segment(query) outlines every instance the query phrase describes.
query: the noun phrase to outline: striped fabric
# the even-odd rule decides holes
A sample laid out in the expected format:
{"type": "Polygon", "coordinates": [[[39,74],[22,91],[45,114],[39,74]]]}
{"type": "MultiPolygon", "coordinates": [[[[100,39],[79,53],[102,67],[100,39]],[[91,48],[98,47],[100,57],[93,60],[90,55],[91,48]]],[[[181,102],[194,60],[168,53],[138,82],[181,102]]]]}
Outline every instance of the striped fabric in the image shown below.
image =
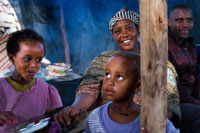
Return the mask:
{"type": "Polygon", "coordinates": [[[109,23],[109,29],[112,34],[112,31],[115,23],[120,20],[125,19],[127,19],[131,21],[137,26],[139,25],[139,15],[137,13],[130,10],[128,10],[125,8],[122,9],[115,14],[111,19],[109,23]]]}
{"type": "Polygon", "coordinates": [[[4,37],[0,39],[0,70],[4,70],[9,68],[12,64],[9,60],[8,56],[7,55],[6,46],[9,36],[10,35],[8,35],[4,36],[4,37]]]}
{"type": "Polygon", "coordinates": [[[97,108],[91,112],[88,118],[88,122],[89,128],[91,132],[92,133],[105,133],[105,132],[101,124],[100,125],[99,114],[98,116],[99,110],[101,108],[97,108]]]}

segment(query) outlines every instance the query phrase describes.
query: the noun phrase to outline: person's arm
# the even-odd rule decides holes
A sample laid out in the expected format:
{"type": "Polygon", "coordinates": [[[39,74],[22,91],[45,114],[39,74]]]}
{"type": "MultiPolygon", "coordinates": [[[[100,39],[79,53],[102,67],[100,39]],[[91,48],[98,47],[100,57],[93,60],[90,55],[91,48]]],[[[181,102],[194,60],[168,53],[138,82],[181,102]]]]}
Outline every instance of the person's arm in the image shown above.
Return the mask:
{"type": "MultiPolygon", "coordinates": [[[[199,65],[200,62],[198,61],[197,60],[196,69],[194,72],[195,78],[195,88],[193,89],[192,96],[195,96],[193,97],[199,100],[200,100],[200,63],[199,65]]],[[[196,59],[199,60],[200,60],[200,59],[196,59]]],[[[197,56],[196,58],[198,58],[197,56]]]]}
{"type": "Polygon", "coordinates": [[[109,60],[113,53],[111,52],[105,52],[98,56],[92,61],[83,77],[83,78],[78,89],[77,88],[76,96],[75,100],[71,106],[66,107],[63,109],[58,113],[54,115],[54,119],[57,121],[58,121],[63,125],[68,125],[71,123],[71,119],[72,119],[80,114],[79,113],[83,110],[87,110],[95,103],[96,103],[97,98],[99,95],[101,91],[101,86],[105,71],[105,67],[108,60],[109,60]]]}
{"type": "Polygon", "coordinates": [[[55,121],[59,121],[62,125],[69,125],[71,124],[71,120],[77,116],[79,115],[82,110],[87,110],[94,104],[96,100],[95,97],[89,94],[79,94],[76,98],[72,105],[70,106],[68,106],[64,108],[58,113],[57,113],[53,116],[55,121]]]}
{"type": "MultiPolygon", "coordinates": [[[[181,82],[177,81],[178,85],[177,84],[178,88],[178,89],[180,97],[180,101],[183,102],[187,102],[195,104],[200,104],[200,101],[192,96],[191,93],[187,92],[189,91],[187,90],[192,88],[189,88],[185,85],[183,83],[183,85],[179,83],[181,82]]],[[[174,47],[173,46],[168,39],[168,60],[174,65],[173,61],[174,62],[176,62],[176,57],[175,59],[176,55],[176,51],[174,51],[174,47]]],[[[188,86],[191,87],[193,86],[188,86]]],[[[175,65],[174,67],[176,67],[175,65]]]]}
{"type": "Polygon", "coordinates": [[[188,88],[183,86],[179,86],[180,98],[180,99],[182,102],[186,102],[196,104],[200,104],[200,100],[199,100],[195,98],[189,93],[188,92],[188,88]]]}
{"type": "Polygon", "coordinates": [[[71,105],[75,107],[77,106],[81,109],[79,110],[83,110],[83,109],[87,110],[95,103],[96,99],[95,97],[89,94],[83,93],[84,94],[79,94],[76,98],[73,104],[71,105]]]}
{"type": "Polygon", "coordinates": [[[182,83],[178,81],[178,88],[180,96],[180,100],[181,102],[185,102],[195,104],[200,104],[200,100],[199,100],[193,96],[192,97],[192,92],[189,91],[194,91],[196,89],[200,89],[200,88],[195,88],[195,86],[188,86],[184,84],[180,84],[182,83]],[[192,89],[194,90],[191,90],[192,89]]]}
{"type": "Polygon", "coordinates": [[[178,90],[177,85],[177,73],[175,68],[172,63],[168,61],[167,66],[167,106],[168,108],[167,117],[170,121],[174,117],[179,119],[178,122],[181,118],[180,103],[180,99],[178,90]]]}
{"type": "Polygon", "coordinates": [[[200,80],[198,78],[195,84],[195,88],[193,89],[192,96],[193,96],[197,99],[200,100],[200,80]]]}
{"type": "Polygon", "coordinates": [[[103,79],[103,77],[104,73],[101,73],[100,68],[102,64],[99,59],[100,59],[100,57],[96,57],[91,63],[86,72],[78,88],[76,93],[76,97],[72,105],[64,108],[59,112],[54,115],[54,120],[58,121],[63,125],[70,125],[72,119],[79,115],[82,110],[87,110],[95,103],[98,96],[100,92],[101,88],[101,79],[103,79]]]}

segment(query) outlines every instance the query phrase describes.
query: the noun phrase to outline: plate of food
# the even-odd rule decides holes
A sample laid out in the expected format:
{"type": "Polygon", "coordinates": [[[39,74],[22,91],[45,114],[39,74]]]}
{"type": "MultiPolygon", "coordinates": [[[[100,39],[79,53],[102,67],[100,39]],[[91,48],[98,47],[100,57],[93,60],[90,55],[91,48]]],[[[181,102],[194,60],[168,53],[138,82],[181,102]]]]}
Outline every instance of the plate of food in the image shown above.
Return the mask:
{"type": "Polygon", "coordinates": [[[38,72],[35,76],[35,78],[37,78],[41,79],[45,81],[48,81],[53,80],[57,78],[57,76],[52,76],[48,74],[48,69],[46,68],[40,68],[38,72]]]}
{"type": "Polygon", "coordinates": [[[48,81],[53,80],[59,78],[57,76],[53,76],[45,75],[35,75],[35,78],[37,78],[41,79],[45,81],[48,81]]]}
{"type": "Polygon", "coordinates": [[[48,74],[51,76],[57,76],[58,77],[63,76],[67,76],[70,70],[70,65],[63,63],[53,63],[55,64],[48,65],[48,74]]]}
{"type": "Polygon", "coordinates": [[[31,133],[39,130],[47,126],[49,122],[50,118],[51,117],[47,117],[47,118],[42,119],[37,123],[31,122],[33,123],[25,123],[20,125],[16,127],[17,128],[11,131],[12,132],[13,132],[17,133],[15,132],[20,133],[31,133]]]}

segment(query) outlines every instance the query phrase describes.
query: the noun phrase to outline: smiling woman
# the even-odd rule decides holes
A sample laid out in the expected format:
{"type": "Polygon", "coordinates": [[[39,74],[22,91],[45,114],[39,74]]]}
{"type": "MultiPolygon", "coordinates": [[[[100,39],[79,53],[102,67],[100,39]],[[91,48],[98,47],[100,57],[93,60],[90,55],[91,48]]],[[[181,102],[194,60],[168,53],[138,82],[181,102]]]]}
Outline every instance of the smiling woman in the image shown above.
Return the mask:
{"type": "MultiPolygon", "coordinates": [[[[139,33],[139,15],[135,12],[128,10],[125,8],[123,8],[114,15],[111,19],[109,23],[109,29],[117,45],[120,49],[122,51],[131,51],[139,53],[138,42],[137,37],[138,39],[139,33]]],[[[104,98],[103,98],[101,94],[101,84],[104,76],[105,66],[111,56],[119,52],[120,51],[105,51],[94,59],[86,72],[77,92],[77,97],[81,94],[89,94],[96,99],[95,103],[101,104],[106,102],[104,98]],[[102,97],[102,98],[99,99],[98,97],[102,97]]]]}
{"type": "Polygon", "coordinates": [[[116,22],[113,28],[112,34],[115,41],[120,49],[120,50],[125,51],[136,51],[138,52],[139,50],[137,46],[137,38],[138,34],[139,34],[135,24],[130,21],[131,20],[124,19],[122,20],[120,20],[116,22]]]}

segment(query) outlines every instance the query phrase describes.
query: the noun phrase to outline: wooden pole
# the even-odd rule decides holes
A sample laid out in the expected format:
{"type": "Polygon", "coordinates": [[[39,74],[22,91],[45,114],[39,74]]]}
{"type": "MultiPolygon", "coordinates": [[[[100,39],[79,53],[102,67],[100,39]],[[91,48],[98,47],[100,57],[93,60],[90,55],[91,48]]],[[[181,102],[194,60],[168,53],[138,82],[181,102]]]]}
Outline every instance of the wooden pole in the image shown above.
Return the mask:
{"type": "Polygon", "coordinates": [[[141,121],[141,127],[145,127],[149,132],[154,133],[166,133],[166,126],[167,98],[166,94],[167,74],[167,69],[168,47],[168,43],[167,34],[168,30],[167,23],[167,5],[166,0],[140,0],[140,18],[141,52],[141,68],[142,98],[141,121]]]}
{"type": "Polygon", "coordinates": [[[69,65],[71,64],[70,58],[69,45],[67,39],[67,34],[65,29],[64,18],[63,10],[62,6],[63,8],[62,3],[63,3],[62,0],[60,2],[61,6],[60,7],[60,26],[63,40],[64,44],[65,51],[64,49],[65,55],[65,63],[69,65]]]}

